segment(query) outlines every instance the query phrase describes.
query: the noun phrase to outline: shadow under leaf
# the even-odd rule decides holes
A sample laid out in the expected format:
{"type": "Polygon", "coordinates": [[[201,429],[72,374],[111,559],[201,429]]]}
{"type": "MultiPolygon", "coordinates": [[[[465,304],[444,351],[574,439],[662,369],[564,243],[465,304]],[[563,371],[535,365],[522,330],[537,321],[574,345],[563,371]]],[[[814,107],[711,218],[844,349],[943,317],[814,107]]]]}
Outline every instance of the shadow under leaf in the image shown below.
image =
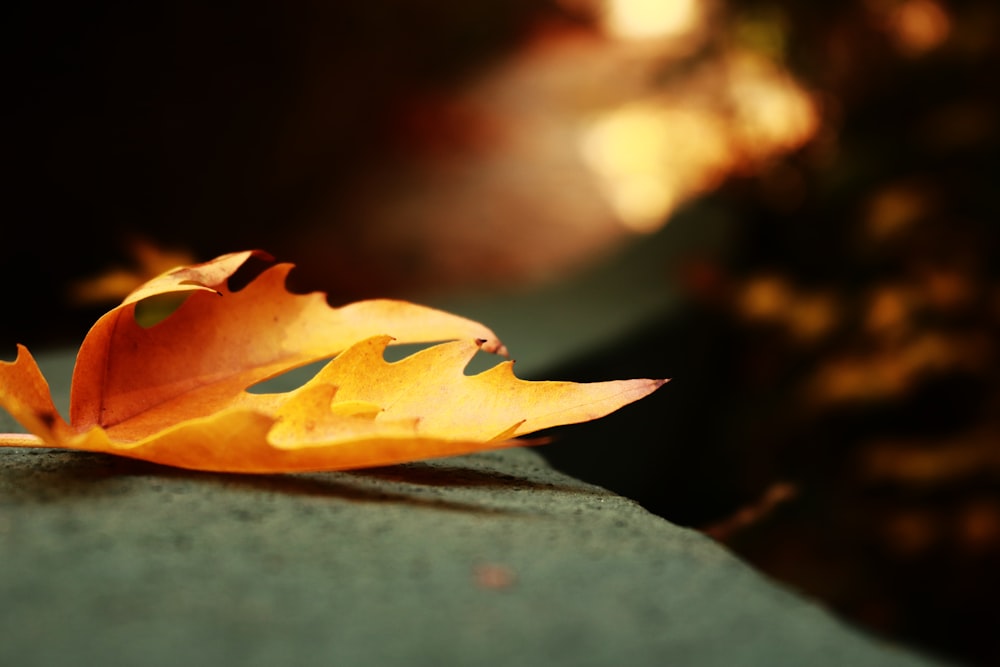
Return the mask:
{"type": "Polygon", "coordinates": [[[108,454],[37,448],[27,448],[0,452],[0,500],[27,502],[57,502],[68,497],[89,497],[138,493],[144,482],[159,485],[172,481],[229,489],[240,488],[292,496],[321,497],[361,503],[388,503],[453,511],[493,514],[517,514],[515,510],[491,505],[489,499],[483,497],[482,502],[444,497],[440,491],[478,489],[522,491],[596,492],[585,486],[568,486],[533,480],[506,472],[448,464],[415,463],[359,470],[286,474],[240,474],[193,471],[108,454]],[[434,495],[427,495],[427,488],[434,489],[434,495]]]}

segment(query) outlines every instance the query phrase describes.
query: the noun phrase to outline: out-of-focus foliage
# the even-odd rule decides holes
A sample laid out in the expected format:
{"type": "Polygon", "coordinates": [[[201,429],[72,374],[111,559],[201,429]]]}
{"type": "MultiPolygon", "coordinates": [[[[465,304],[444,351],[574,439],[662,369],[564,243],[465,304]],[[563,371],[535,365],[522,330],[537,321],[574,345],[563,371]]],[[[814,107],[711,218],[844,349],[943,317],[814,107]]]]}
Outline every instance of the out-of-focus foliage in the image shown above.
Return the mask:
{"type": "Polygon", "coordinates": [[[751,522],[714,525],[720,538],[765,570],[825,600],[852,619],[882,632],[980,665],[1000,662],[996,598],[1000,595],[1000,343],[1000,204],[996,185],[1000,167],[1000,88],[994,83],[1000,60],[1000,6],[986,1],[888,0],[824,5],[786,0],[735,6],[735,33],[777,53],[824,98],[824,125],[810,145],[757,178],[732,181],[718,195],[739,212],[738,239],[731,254],[689,267],[689,291],[695,308],[729,329],[738,350],[726,353],[750,412],[733,415],[733,428],[760,467],[774,466],[754,483],[766,505],[769,484],[792,484],[797,494],[751,522]]]}

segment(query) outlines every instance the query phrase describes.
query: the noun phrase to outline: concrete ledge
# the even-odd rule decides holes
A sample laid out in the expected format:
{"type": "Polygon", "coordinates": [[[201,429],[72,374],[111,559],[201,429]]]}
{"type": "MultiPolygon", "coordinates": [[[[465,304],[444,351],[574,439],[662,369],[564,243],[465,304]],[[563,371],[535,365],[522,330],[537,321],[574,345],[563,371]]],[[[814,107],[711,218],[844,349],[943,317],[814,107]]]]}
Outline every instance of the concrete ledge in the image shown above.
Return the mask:
{"type": "MultiPolygon", "coordinates": [[[[0,664],[22,667],[61,665],[197,665],[255,667],[331,665],[427,666],[524,665],[732,666],[909,666],[939,664],[877,641],[839,622],[821,607],[774,584],[699,533],[674,526],[624,498],[556,472],[534,451],[517,449],[351,473],[260,476],[231,476],[193,473],[105,456],[37,449],[0,451],[0,664]]],[[[57,394],[65,397],[69,373],[57,377],[57,394]]],[[[14,430],[5,413],[0,428],[14,430]]]]}

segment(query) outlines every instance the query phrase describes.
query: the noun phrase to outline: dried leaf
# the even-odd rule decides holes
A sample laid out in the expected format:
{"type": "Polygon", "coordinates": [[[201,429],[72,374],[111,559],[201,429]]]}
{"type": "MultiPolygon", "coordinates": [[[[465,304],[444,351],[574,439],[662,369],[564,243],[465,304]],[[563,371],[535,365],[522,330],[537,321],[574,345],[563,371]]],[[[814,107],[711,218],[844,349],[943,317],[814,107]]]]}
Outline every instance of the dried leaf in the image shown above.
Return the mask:
{"type": "Polygon", "coordinates": [[[517,379],[508,360],[471,377],[463,371],[478,349],[506,355],[506,350],[492,331],[481,324],[452,314],[403,301],[376,299],[330,308],[322,293],[292,294],[284,285],[292,264],[272,265],[241,290],[231,291],[226,282],[251,256],[270,258],[259,250],[226,254],[206,263],[172,269],[139,287],[91,327],[78,353],[72,381],[69,423],[55,409],[46,381],[28,350],[20,345],[15,362],[0,362],[0,404],[33,435],[2,434],[0,446],[42,446],[103,452],[192,469],[233,472],[282,472],[366,467],[524,444],[517,437],[555,426],[597,419],[658,389],[666,380],[630,380],[592,383],[532,382],[517,379]],[[307,383],[290,393],[251,394],[247,388],[295,368],[332,356],[332,360],[307,383]],[[153,296],[187,293],[185,301],[166,319],[148,328],[135,321],[136,304],[153,296]],[[388,344],[445,341],[390,364],[383,353],[388,344]]]}

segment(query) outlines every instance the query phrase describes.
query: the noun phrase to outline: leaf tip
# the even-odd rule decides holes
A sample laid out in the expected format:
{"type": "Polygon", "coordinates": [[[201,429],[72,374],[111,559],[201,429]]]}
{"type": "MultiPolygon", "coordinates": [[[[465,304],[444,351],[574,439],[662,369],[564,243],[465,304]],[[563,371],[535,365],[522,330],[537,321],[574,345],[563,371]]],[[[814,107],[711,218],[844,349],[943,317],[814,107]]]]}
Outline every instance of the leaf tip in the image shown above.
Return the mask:
{"type": "Polygon", "coordinates": [[[509,350],[502,342],[497,339],[490,340],[482,338],[477,338],[476,343],[479,348],[486,352],[498,355],[508,359],[510,358],[509,350]]]}
{"type": "Polygon", "coordinates": [[[28,350],[26,346],[20,343],[16,343],[15,348],[15,358],[11,361],[7,361],[3,359],[0,359],[0,362],[5,363],[16,363],[19,358],[24,354],[28,354],[28,350]]]}
{"type": "Polygon", "coordinates": [[[661,388],[665,385],[670,382],[671,378],[659,378],[647,380],[649,388],[647,394],[651,394],[655,392],[661,388]]]}

